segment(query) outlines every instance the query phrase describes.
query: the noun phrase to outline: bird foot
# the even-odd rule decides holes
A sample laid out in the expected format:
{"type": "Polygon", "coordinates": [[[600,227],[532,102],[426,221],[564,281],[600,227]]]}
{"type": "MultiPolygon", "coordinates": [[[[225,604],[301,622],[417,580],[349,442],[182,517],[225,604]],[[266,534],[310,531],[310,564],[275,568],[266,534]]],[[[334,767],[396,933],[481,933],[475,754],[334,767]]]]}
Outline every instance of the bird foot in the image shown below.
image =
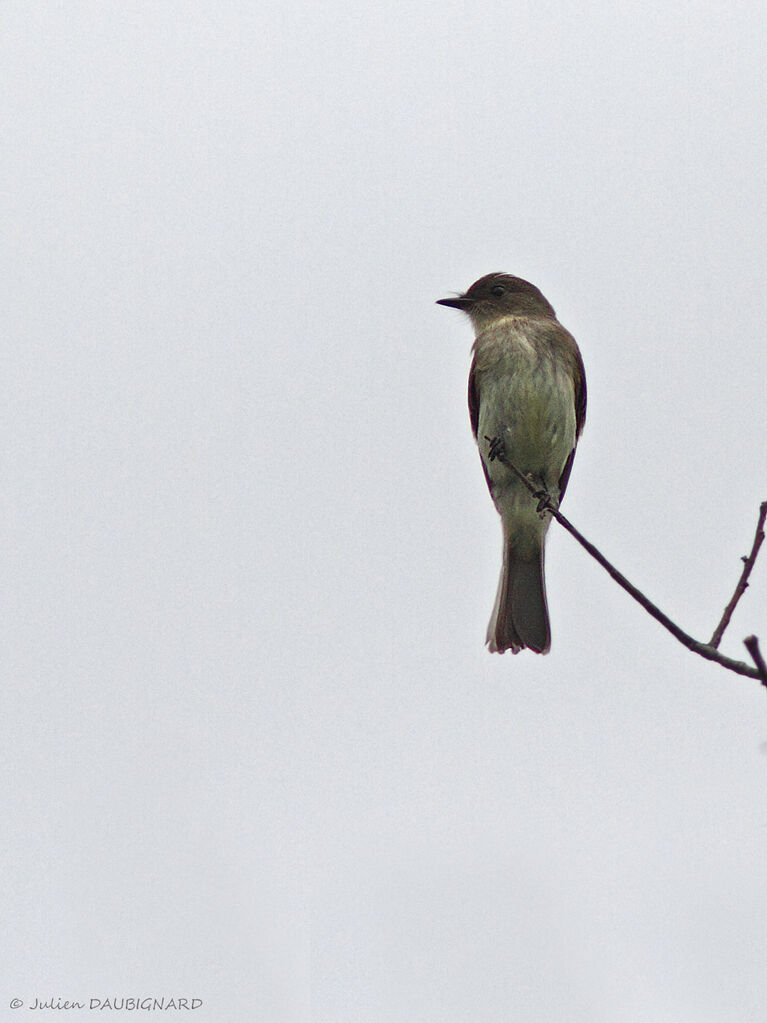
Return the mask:
{"type": "Polygon", "coordinates": [[[485,435],[484,439],[489,442],[488,457],[491,462],[497,459],[502,459],[505,453],[505,444],[503,438],[499,436],[491,437],[485,435]]]}
{"type": "Polygon", "coordinates": [[[536,510],[542,517],[544,512],[548,510],[557,510],[557,504],[545,488],[541,488],[532,492],[532,496],[538,499],[538,504],[536,510]]]}

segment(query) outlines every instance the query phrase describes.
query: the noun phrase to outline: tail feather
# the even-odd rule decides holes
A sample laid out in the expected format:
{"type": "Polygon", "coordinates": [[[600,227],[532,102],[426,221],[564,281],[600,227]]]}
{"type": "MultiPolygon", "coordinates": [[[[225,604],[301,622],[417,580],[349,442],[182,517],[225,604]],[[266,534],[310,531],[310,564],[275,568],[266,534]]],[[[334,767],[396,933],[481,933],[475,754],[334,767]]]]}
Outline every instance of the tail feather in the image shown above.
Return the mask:
{"type": "Polygon", "coordinates": [[[509,539],[505,539],[503,565],[494,609],[489,623],[486,641],[491,652],[502,653],[510,649],[514,654],[525,648],[544,655],[550,648],[550,629],[545,588],[543,536],[539,545],[533,550],[522,552],[509,539]]]}

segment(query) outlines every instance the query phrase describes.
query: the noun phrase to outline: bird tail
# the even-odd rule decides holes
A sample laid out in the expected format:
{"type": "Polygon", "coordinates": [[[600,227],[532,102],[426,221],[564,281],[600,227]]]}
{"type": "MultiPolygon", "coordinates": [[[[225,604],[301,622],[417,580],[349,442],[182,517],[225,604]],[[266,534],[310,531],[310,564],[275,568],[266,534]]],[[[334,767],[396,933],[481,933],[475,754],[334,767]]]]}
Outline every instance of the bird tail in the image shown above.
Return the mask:
{"type": "Polygon", "coordinates": [[[533,546],[519,547],[518,538],[504,536],[503,564],[495,604],[488,628],[486,642],[490,651],[502,653],[510,649],[514,654],[527,647],[537,653],[546,654],[550,648],[550,630],[544,578],[544,536],[536,537],[533,546]]]}

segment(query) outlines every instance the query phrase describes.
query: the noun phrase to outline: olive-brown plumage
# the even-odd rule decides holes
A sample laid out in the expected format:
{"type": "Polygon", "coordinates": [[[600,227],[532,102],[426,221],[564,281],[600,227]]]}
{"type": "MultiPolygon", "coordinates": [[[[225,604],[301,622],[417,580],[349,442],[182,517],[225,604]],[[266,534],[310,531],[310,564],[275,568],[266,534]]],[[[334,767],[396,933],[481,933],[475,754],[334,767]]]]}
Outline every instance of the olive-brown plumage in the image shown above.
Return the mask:
{"type": "Polygon", "coordinates": [[[460,309],[470,316],[476,333],[469,382],[469,409],[472,429],[478,444],[488,487],[503,524],[503,566],[486,640],[491,652],[517,651],[526,648],[545,654],[550,648],[550,629],[545,588],[544,563],[545,538],[551,517],[540,513],[529,491],[498,457],[491,457],[491,443],[558,504],[564,495],[586,410],[586,385],[582,359],[574,338],[559,322],[552,306],[533,284],[511,275],[494,273],[477,280],[465,294],[438,303],[460,309]]]}

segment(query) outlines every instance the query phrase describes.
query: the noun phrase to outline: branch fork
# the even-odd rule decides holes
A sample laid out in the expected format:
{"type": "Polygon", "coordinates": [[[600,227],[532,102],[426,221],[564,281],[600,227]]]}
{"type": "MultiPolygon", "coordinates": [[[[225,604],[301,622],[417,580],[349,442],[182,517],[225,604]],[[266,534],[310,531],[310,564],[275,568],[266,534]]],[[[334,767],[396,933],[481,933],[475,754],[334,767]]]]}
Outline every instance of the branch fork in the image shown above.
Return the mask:
{"type": "Polygon", "coordinates": [[[574,525],[555,506],[551,496],[512,463],[497,440],[486,437],[490,444],[489,459],[499,461],[516,476],[538,501],[538,512],[551,514],[608,573],[628,593],[654,618],[688,649],[704,658],[715,662],[737,674],[758,680],[767,688],[767,665],[760,651],[758,638],[754,635],[747,637],[743,642],[755,666],[720,654],[718,647],[735,609],[745,590],[765,535],[764,528],[767,517],[767,501],[761,503],[756,531],[750,554],[742,558],[744,565],[733,595],[726,607],[710,641],[706,643],[695,639],[679,627],[608,561],[606,557],[578,531],[574,525]]]}

